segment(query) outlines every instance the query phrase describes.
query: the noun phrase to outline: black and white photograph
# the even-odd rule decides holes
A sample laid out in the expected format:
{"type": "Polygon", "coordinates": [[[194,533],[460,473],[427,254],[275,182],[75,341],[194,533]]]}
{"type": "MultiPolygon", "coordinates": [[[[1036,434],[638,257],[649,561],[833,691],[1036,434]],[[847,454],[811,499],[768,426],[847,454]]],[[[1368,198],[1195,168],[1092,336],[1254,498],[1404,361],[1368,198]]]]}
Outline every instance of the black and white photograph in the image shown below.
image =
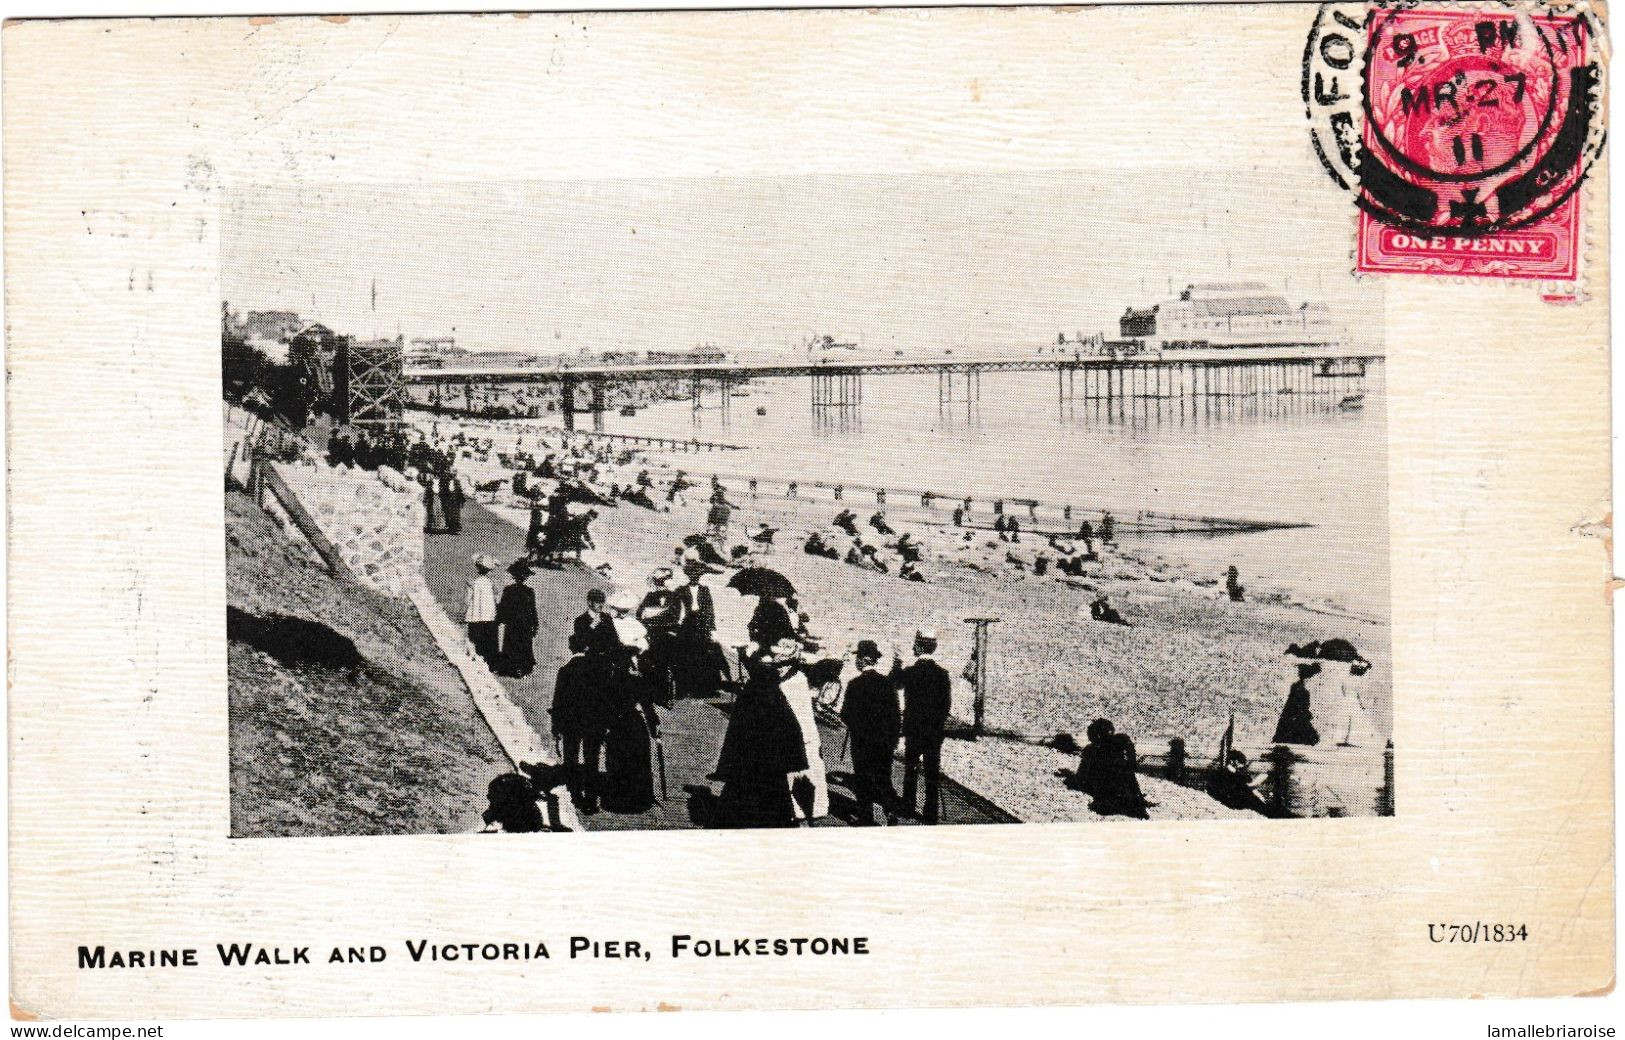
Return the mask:
{"type": "Polygon", "coordinates": [[[267,185],[239,190],[224,205],[220,263],[229,665],[231,833],[234,837],[1326,818],[1394,815],[1383,284],[1350,276],[1347,215],[1304,204],[1322,176],[1312,169],[1147,167],[1005,174],[834,175],[392,185],[267,185]]]}

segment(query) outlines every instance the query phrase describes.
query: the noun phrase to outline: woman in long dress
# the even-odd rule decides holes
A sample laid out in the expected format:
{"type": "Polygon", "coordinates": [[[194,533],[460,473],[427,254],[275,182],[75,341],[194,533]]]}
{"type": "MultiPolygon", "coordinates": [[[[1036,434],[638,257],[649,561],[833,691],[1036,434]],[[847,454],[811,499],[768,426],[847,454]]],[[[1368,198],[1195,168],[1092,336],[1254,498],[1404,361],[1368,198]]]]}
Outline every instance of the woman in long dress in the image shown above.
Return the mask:
{"type": "Polygon", "coordinates": [[[1313,722],[1314,715],[1311,706],[1311,697],[1307,682],[1321,672],[1321,666],[1317,661],[1298,664],[1298,679],[1291,686],[1272,741],[1278,744],[1317,745],[1320,740],[1320,735],[1313,722]]]}
{"type": "Polygon", "coordinates": [[[453,535],[461,532],[461,511],[467,496],[456,473],[448,469],[440,478],[439,495],[442,507],[442,516],[446,530],[453,535]]]}
{"type": "Polygon", "coordinates": [[[606,811],[629,814],[643,813],[655,804],[653,773],[651,767],[651,738],[659,734],[659,725],[650,684],[642,673],[638,654],[647,648],[645,626],[626,614],[637,606],[635,601],[618,594],[610,603],[611,610],[620,614],[613,621],[620,642],[609,670],[610,679],[603,693],[608,698],[607,727],[604,739],[605,773],[601,786],[600,806],[606,811]]]}
{"type": "Polygon", "coordinates": [[[785,639],[795,640],[797,635],[795,623],[782,598],[761,596],[747,628],[750,641],[762,647],[771,647],[785,639]]]}
{"type": "Polygon", "coordinates": [[[515,678],[527,677],[536,666],[533,643],[538,627],[538,619],[534,591],[524,583],[531,573],[529,565],[520,559],[507,569],[514,580],[504,588],[497,606],[496,619],[502,629],[502,636],[499,667],[492,669],[499,674],[515,678]]]}
{"type": "Polygon", "coordinates": [[[419,473],[418,480],[423,490],[423,500],[425,512],[425,532],[436,532],[440,526],[437,520],[437,510],[438,497],[435,478],[427,470],[419,473]]]}
{"type": "Polygon", "coordinates": [[[544,514],[539,488],[532,489],[526,540],[527,555],[533,560],[538,560],[541,551],[544,514]]]}
{"type": "MultiPolygon", "coordinates": [[[[799,668],[781,680],[780,690],[795,716],[801,734],[806,768],[788,775],[796,822],[804,826],[829,814],[829,797],[825,767],[821,752],[821,742],[813,706],[814,693],[803,670],[799,668]]],[[[783,653],[799,653],[800,645],[791,639],[782,641],[779,645],[783,653]]]]}
{"type": "Polygon", "coordinates": [[[808,770],[805,743],[797,718],[782,690],[782,682],[796,670],[799,647],[780,647],[763,651],[747,663],[747,678],[732,711],[714,778],[724,781],[721,799],[722,825],[736,827],[793,827],[796,818],[790,776],[808,770]]]}

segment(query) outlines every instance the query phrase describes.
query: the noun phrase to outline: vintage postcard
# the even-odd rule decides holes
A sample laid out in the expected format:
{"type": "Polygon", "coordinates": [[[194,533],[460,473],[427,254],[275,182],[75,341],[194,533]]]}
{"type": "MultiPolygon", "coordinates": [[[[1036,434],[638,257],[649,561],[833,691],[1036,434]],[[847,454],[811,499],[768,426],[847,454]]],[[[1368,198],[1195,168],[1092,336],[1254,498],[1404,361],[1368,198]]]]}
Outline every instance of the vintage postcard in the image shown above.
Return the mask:
{"type": "Polygon", "coordinates": [[[15,1017],[167,1017],[1572,995],[1611,989],[1614,967],[1605,9],[1583,3],[1462,2],[20,21],[4,29],[9,447],[11,992],[15,1017]]]}

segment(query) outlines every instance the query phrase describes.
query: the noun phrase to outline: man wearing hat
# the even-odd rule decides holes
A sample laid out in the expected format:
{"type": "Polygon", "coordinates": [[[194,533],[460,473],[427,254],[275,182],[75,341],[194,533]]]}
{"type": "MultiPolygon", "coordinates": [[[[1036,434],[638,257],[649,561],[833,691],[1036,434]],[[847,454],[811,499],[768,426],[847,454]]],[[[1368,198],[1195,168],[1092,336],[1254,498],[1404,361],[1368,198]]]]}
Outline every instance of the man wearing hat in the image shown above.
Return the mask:
{"type": "Polygon", "coordinates": [[[608,661],[587,659],[585,641],[573,632],[568,641],[570,657],[557,673],[550,716],[553,735],[559,742],[568,787],[576,807],[587,814],[596,813],[601,752],[608,711],[605,704],[608,669],[608,661]]]}
{"type": "Polygon", "coordinates": [[[848,732],[853,771],[853,791],[858,803],[860,826],[873,823],[873,806],[878,802],[890,823],[896,820],[897,795],[892,785],[892,765],[901,730],[901,721],[896,680],[877,671],[881,656],[877,643],[867,639],[859,642],[854,655],[859,673],[848,684],[840,714],[848,732]]]}
{"type": "Polygon", "coordinates": [[[916,631],[913,650],[917,660],[899,673],[903,694],[902,734],[904,739],[904,780],[903,803],[908,814],[916,813],[917,775],[924,773],[925,803],[922,818],[927,823],[936,823],[939,815],[940,753],[951,705],[951,681],[947,671],[933,659],[937,646],[936,632],[930,629],[916,631]]]}
{"type": "Polygon", "coordinates": [[[677,628],[682,615],[682,604],[676,591],[670,587],[673,573],[669,567],[659,567],[652,573],[649,580],[650,588],[637,608],[636,615],[647,631],[648,651],[644,659],[645,673],[651,684],[656,702],[670,706],[673,698],[673,681],[672,666],[676,650],[677,628]]]}
{"type": "Polygon", "coordinates": [[[621,641],[616,631],[612,618],[606,609],[606,594],[602,589],[594,588],[587,592],[587,609],[574,620],[573,635],[581,641],[584,651],[590,655],[615,655],[621,649],[621,641]]]}

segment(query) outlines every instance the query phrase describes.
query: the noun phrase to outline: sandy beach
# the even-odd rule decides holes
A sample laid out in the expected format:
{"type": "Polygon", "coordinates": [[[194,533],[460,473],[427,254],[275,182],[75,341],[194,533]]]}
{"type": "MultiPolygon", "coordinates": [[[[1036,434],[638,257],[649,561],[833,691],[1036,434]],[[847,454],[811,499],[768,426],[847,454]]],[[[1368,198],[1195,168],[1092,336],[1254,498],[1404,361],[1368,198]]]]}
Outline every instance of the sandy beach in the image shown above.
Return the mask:
{"type": "MultiPolygon", "coordinates": [[[[1222,590],[1222,575],[1183,571],[1143,539],[1131,548],[1102,547],[1082,578],[1020,569],[1006,558],[1012,554],[1028,562],[1048,545],[1028,534],[1017,544],[1002,542],[993,533],[907,523],[905,509],[888,511],[888,520],[922,543],[921,583],[803,553],[802,544],[811,530],[835,539],[832,503],[751,495],[732,480],[726,494],[737,507],[721,546],[753,545],[751,561],[777,568],[794,582],[811,630],[831,655],[847,653],[862,638],[905,652],[916,628],[935,628],[941,641],[938,657],[954,676],[954,715],[967,721],[972,717],[974,688],[957,677],[971,656],[973,616],[1005,618],[992,628],[985,724],[998,738],[948,742],[944,769],[1025,820],[1090,818],[1081,797],[1062,788],[1053,771],[1076,760],[1034,743],[1064,732],[1080,740],[1089,722],[1103,716],[1131,735],[1142,755],[1166,752],[1170,737],[1184,739],[1193,763],[1210,760],[1233,713],[1236,745],[1254,752],[1268,746],[1299,660],[1284,653],[1289,644],[1336,637],[1348,640],[1372,663],[1368,673],[1355,678],[1346,666],[1327,662],[1315,685],[1317,726],[1362,746],[1346,753],[1377,763],[1391,731],[1389,626],[1294,604],[1278,593],[1268,602],[1231,602],[1222,590]],[[1127,627],[1090,621],[1087,605],[1103,592],[1130,623],[1127,627]],[[747,535],[761,521],[778,530],[771,550],[755,547],[747,535]]],[[[619,587],[641,594],[654,567],[671,564],[684,536],[706,531],[707,491],[703,481],[679,501],[657,511],[625,503],[601,509],[592,529],[596,550],[587,555],[619,587]]],[[[743,643],[743,623],[754,603],[727,592],[725,573],[706,580],[717,590],[720,642],[743,643]]],[[[1168,815],[1187,818],[1229,813],[1199,793],[1167,783],[1168,815]]],[[[628,485],[646,464],[661,485],[672,475],[653,458],[606,470],[598,483],[628,485]]],[[[529,516],[505,487],[490,503],[497,513],[522,528],[529,516]]],[[[481,480],[508,473],[493,461],[469,464],[481,480]]],[[[874,506],[850,503],[862,526],[874,506]]]]}

